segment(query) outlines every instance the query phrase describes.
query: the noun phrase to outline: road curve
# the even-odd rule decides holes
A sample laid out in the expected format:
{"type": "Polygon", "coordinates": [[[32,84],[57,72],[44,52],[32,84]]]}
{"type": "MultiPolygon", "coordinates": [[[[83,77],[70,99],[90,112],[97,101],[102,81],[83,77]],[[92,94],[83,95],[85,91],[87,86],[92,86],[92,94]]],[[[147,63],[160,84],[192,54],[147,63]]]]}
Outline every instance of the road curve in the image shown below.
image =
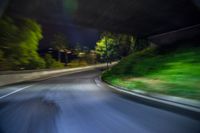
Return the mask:
{"type": "Polygon", "coordinates": [[[195,120],[188,117],[142,104],[122,97],[109,91],[109,90],[96,83],[95,78],[99,75],[100,71],[98,70],[90,70],[92,71],[81,72],[69,75],[66,75],[38,82],[31,82],[20,84],[4,87],[0,89],[0,96],[4,96],[0,99],[0,133],[200,133],[200,121],[195,120]],[[12,94],[12,93],[11,92],[15,91],[17,92],[12,94]],[[9,92],[11,94],[6,96],[9,92]],[[26,88],[21,90],[20,88],[26,88]]]}

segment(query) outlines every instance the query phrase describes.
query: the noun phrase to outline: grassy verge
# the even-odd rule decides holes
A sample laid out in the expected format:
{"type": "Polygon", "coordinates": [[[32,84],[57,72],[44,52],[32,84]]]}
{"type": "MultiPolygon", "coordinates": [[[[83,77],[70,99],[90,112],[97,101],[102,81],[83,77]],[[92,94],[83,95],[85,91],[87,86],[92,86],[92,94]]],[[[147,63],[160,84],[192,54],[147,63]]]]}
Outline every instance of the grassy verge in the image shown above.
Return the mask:
{"type": "Polygon", "coordinates": [[[188,98],[198,100],[200,100],[200,47],[195,46],[186,47],[178,48],[170,50],[164,52],[160,52],[160,50],[150,48],[138,53],[133,54],[123,59],[119,64],[115,66],[110,70],[104,73],[102,77],[103,79],[112,84],[125,87],[129,89],[139,89],[144,90],[150,92],[158,93],[175,96],[188,98]]]}
{"type": "Polygon", "coordinates": [[[84,67],[90,65],[85,61],[74,60],[72,61],[71,62],[67,64],[67,68],[71,68],[84,67]]]}

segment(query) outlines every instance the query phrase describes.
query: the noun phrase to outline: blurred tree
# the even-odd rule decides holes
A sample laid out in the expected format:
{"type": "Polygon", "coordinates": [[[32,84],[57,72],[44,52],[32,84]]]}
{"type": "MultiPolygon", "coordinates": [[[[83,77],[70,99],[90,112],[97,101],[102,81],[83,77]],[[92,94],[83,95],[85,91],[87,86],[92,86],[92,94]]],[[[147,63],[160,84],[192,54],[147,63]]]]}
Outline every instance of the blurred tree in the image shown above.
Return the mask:
{"type": "Polygon", "coordinates": [[[141,51],[150,46],[150,45],[149,41],[145,38],[138,38],[140,37],[136,38],[135,47],[134,46],[134,51],[141,51]]]}
{"type": "Polygon", "coordinates": [[[106,56],[106,46],[105,42],[106,44],[105,38],[103,38],[96,43],[95,52],[96,50],[98,60],[103,61],[105,60],[106,56]]]}
{"type": "Polygon", "coordinates": [[[118,51],[120,56],[123,57],[127,56],[133,52],[134,52],[135,40],[135,38],[133,36],[124,34],[120,34],[116,35],[116,36],[118,43],[118,51]]]}
{"type": "Polygon", "coordinates": [[[37,53],[39,42],[42,38],[42,33],[40,25],[35,21],[30,19],[19,19],[17,24],[11,18],[7,17],[4,17],[0,19],[0,43],[1,41],[0,50],[2,51],[4,60],[3,61],[1,65],[5,67],[2,69],[11,69],[18,70],[23,68],[24,69],[31,69],[44,68],[45,64],[45,63],[38,53],[37,53]]]}
{"type": "Polygon", "coordinates": [[[53,57],[49,54],[45,54],[44,61],[45,59],[46,64],[46,68],[63,68],[64,66],[64,64],[59,62],[52,58],[53,57]]]}
{"type": "Polygon", "coordinates": [[[109,61],[115,60],[128,55],[134,51],[135,42],[135,38],[133,36],[124,34],[116,34],[108,32],[103,32],[101,36],[101,39],[97,42],[95,50],[100,61],[105,61],[106,58],[108,58],[109,61]],[[106,57],[107,55],[108,57],[106,57]]]}
{"type": "Polygon", "coordinates": [[[108,36],[104,36],[101,40],[98,41],[96,46],[95,50],[100,60],[105,61],[107,59],[111,61],[114,57],[115,58],[118,54],[116,50],[116,44],[117,44],[115,40],[115,39],[112,38],[108,36]]]}
{"type": "Polygon", "coordinates": [[[52,44],[53,48],[57,50],[58,51],[57,58],[58,61],[61,62],[61,53],[64,53],[65,54],[65,58],[67,58],[66,55],[67,57],[67,52],[69,49],[69,45],[68,41],[65,36],[65,35],[61,33],[58,33],[53,36],[52,44]]]}
{"type": "Polygon", "coordinates": [[[117,34],[109,32],[103,32],[101,35],[101,39],[97,42],[95,50],[97,54],[97,60],[104,61],[105,61],[106,58],[111,61],[113,60],[120,59],[122,57],[128,56],[130,54],[138,50],[136,47],[136,39],[133,35],[121,34],[117,34]],[[107,56],[109,57],[106,57],[107,56]]]}

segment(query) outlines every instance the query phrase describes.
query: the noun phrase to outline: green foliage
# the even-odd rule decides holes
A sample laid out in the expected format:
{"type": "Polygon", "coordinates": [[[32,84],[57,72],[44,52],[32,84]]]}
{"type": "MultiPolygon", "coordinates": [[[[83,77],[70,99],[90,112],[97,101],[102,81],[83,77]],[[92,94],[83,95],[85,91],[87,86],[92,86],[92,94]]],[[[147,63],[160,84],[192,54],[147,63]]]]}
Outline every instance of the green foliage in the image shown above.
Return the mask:
{"type": "Polygon", "coordinates": [[[135,48],[135,37],[129,35],[123,34],[117,34],[119,35],[115,35],[115,39],[116,37],[118,44],[117,42],[118,46],[118,49],[117,49],[120,56],[124,57],[129,55],[130,54],[134,52],[135,48]]]}
{"type": "Polygon", "coordinates": [[[53,68],[60,69],[65,67],[65,65],[64,64],[57,61],[54,61],[52,65],[51,64],[51,68],[53,68]]]}
{"type": "Polygon", "coordinates": [[[45,63],[44,62],[37,52],[38,48],[38,44],[39,42],[42,38],[42,33],[40,25],[39,25],[34,21],[30,19],[19,19],[17,25],[11,18],[5,17],[1,19],[0,20],[0,42],[1,42],[0,46],[0,50],[3,51],[3,56],[4,60],[1,65],[3,69],[9,69],[18,70],[22,68],[25,69],[34,69],[43,68],[45,63]]]}
{"type": "Polygon", "coordinates": [[[105,60],[106,58],[107,55],[110,59],[111,55],[117,54],[116,53],[115,48],[114,48],[116,43],[115,42],[113,38],[106,37],[104,36],[101,40],[97,42],[97,45],[95,51],[96,49],[97,56],[98,54],[101,60],[105,60]]]}
{"type": "Polygon", "coordinates": [[[44,58],[44,59],[46,63],[46,68],[64,68],[64,64],[59,62],[52,58],[53,57],[49,54],[46,54],[44,58]]]}
{"type": "Polygon", "coordinates": [[[171,95],[189,98],[196,99],[200,100],[200,85],[199,87],[200,79],[200,47],[196,47],[190,46],[189,48],[181,46],[184,48],[178,48],[175,50],[168,51],[167,53],[160,53],[157,49],[153,48],[149,48],[131,55],[123,59],[119,64],[115,66],[110,70],[104,73],[103,78],[109,82],[113,84],[119,85],[131,89],[139,89],[151,92],[161,93],[171,95]]]}
{"type": "Polygon", "coordinates": [[[99,41],[97,43],[95,50],[100,59],[102,59],[106,58],[106,46],[105,41],[106,43],[105,38],[104,38],[99,41]]]}
{"type": "Polygon", "coordinates": [[[105,35],[96,43],[96,47],[95,50],[98,56],[101,61],[105,61],[107,57],[110,60],[115,59],[119,57],[117,48],[118,46],[117,47],[117,42],[115,38],[111,36],[105,35]]]}
{"type": "Polygon", "coordinates": [[[116,34],[105,32],[101,34],[103,35],[102,36],[101,39],[97,42],[95,50],[98,56],[101,61],[105,61],[107,57],[110,61],[114,60],[119,59],[128,55],[134,51],[135,42],[135,38],[132,36],[124,34],[116,34]]]}
{"type": "Polygon", "coordinates": [[[67,68],[74,68],[79,67],[88,66],[88,63],[84,60],[80,60],[76,59],[78,60],[74,60],[69,63],[68,62],[67,68]]]}

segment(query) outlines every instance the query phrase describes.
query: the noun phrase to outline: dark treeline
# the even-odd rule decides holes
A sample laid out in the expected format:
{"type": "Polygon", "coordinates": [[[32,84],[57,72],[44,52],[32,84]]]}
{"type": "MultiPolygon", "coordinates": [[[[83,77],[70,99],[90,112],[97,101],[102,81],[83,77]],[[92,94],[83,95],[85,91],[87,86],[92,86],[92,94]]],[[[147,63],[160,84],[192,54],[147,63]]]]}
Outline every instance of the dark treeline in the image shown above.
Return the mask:
{"type": "Polygon", "coordinates": [[[109,33],[111,32],[103,32],[100,37],[100,40],[96,44],[95,50],[90,49],[86,47],[81,46],[79,43],[75,44],[70,44],[67,38],[64,34],[60,33],[55,33],[53,37],[50,42],[52,47],[46,50],[42,53],[38,53],[40,41],[43,37],[42,31],[42,27],[35,21],[31,19],[25,18],[18,18],[13,19],[4,15],[0,20],[0,70],[25,70],[51,68],[75,67],[84,66],[92,64],[100,63],[108,61],[111,62],[116,60],[120,60],[121,58],[125,57],[134,52],[139,51],[145,48],[149,45],[148,41],[144,39],[138,39],[132,35],[109,33]]]}
{"type": "Polygon", "coordinates": [[[17,18],[13,19],[13,18],[7,16],[3,16],[0,20],[0,71],[11,70],[26,70],[52,68],[64,68],[65,66],[72,67],[84,66],[96,63],[96,55],[93,50],[80,46],[80,44],[76,44],[73,48],[71,48],[67,39],[65,35],[61,33],[55,33],[53,37],[50,42],[52,47],[48,49],[43,53],[38,52],[39,48],[40,41],[43,37],[42,28],[40,24],[35,21],[31,19],[25,18],[17,18]],[[68,57],[73,57],[71,59],[68,57]]]}

